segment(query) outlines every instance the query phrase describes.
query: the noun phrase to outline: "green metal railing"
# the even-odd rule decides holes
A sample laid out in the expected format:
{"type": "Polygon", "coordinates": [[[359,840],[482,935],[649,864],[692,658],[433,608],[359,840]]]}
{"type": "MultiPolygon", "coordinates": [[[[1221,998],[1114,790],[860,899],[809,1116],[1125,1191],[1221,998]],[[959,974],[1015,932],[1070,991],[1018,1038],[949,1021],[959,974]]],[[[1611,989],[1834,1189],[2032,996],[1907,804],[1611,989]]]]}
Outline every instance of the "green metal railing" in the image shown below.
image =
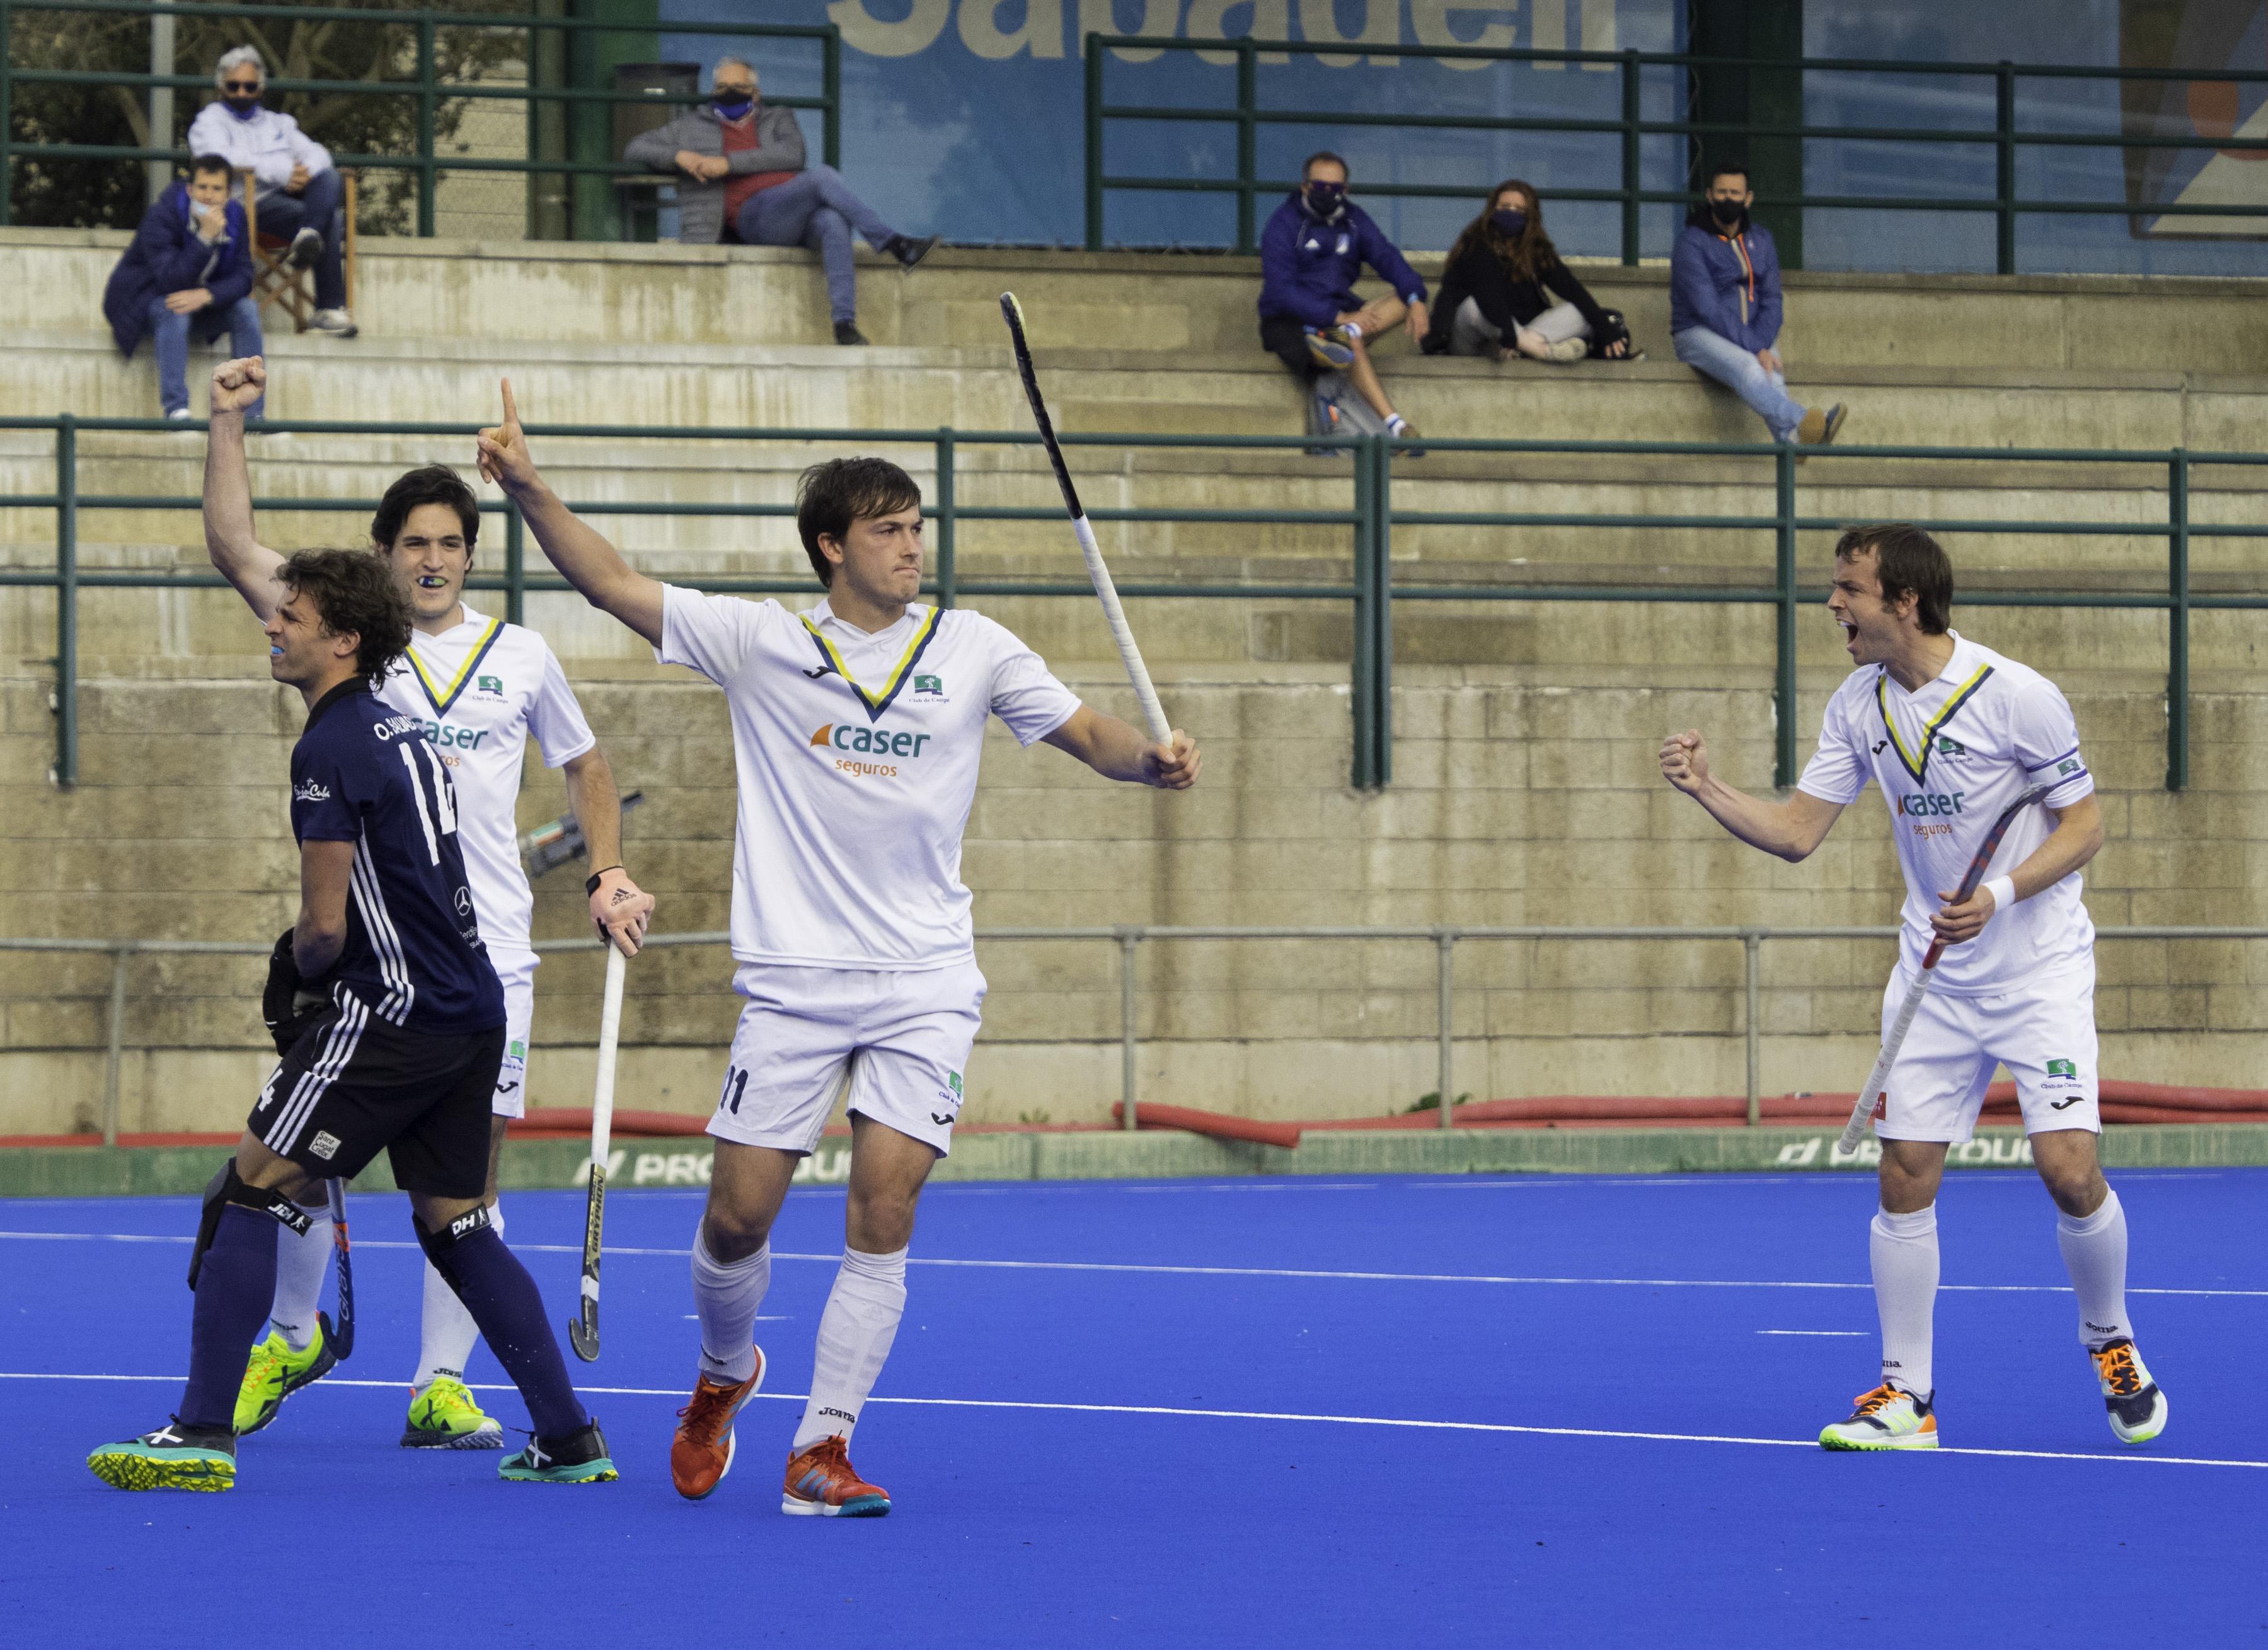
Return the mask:
{"type": "MultiPolygon", "coordinates": [[[[645,176],[646,168],[621,163],[452,156],[437,153],[436,121],[441,101],[460,99],[575,105],[671,103],[671,98],[656,92],[440,81],[437,73],[437,35],[445,28],[524,32],[534,65],[537,36],[654,35],[661,26],[514,13],[490,14],[437,11],[351,11],[332,7],[259,4],[163,4],[157,0],[0,0],[0,227],[10,223],[12,166],[21,159],[190,160],[188,148],[63,144],[26,145],[11,142],[10,114],[14,85],[44,85],[212,90],[211,76],[21,68],[12,61],[11,17],[31,11],[316,21],[414,30],[414,73],[405,81],[331,81],[269,77],[269,92],[414,98],[417,110],[416,146],[410,156],[335,153],[337,166],[415,173],[417,178],[416,235],[433,236],[437,179],[445,173],[475,172],[590,176],[645,176]]],[[[836,26],[702,21],[673,27],[668,32],[746,39],[811,40],[821,45],[822,91],[813,97],[765,95],[770,106],[823,111],[822,159],[831,166],[841,162],[841,36],[836,26]]]]}
{"type": "MultiPolygon", "coordinates": [[[[1094,522],[1345,527],[1351,535],[1351,575],[1345,582],[1119,582],[1129,599],[1346,601],[1353,606],[1351,784],[1381,789],[1391,782],[1394,606],[1408,601],[1646,603],[1770,607],[1774,612],[1775,784],[1791,785],[1797,776],[1796,613],[1826,589],[1799,579],[1797,534],[1840,531],[1842,519],[1800,512],[1798,450],[1781,444],[1426,439],[1431,453],[1762,459],[1771,463],[1773,510],[1756,515],[1412,511],[1393,503],[1394,438],[1059,433],[1064,446],[1258,452],[1335,449],[1352,454],[1351,499],[1348,509],[1090,508],[1094,522]],[[1418,583],[1395,578],[1392,541],[1395,527],[1690,529],[1771,534],[1772,578],[1758,585],[1418,583]]],[[[2163,611],[2168,616],[2166,788],[2179,792],[2189,784],[2191,622],[2198,610],[2268,610],[2268,591],[2198,591],[2191,578],[2189,548],[2197,538],[2268,538],[2268,525],[2194,522],[2189,508],[2191,473],[2200,467],[2268,467],[2268,453],[2150,450],[1837,446],[1801,450],[1813,461],[1904,460],[2153,467],[2166,477],[2163,522],[1922,518],[1917,524],[1938,533],[2142,538],[2165,545],[2163,590],[1965,589],[1958,600],[1968,606],[2163,611]]],[[[219,588],[217,574],[82,568],[80,515],[86,511],[197,511],[196,497],[85,493],[78,480],[82,433],[180,431],[180,425],[157,419],[0,417],[0,431],[48,431],[55,437],[53,491],[0,496],[0,507],[53,511],[56,556],[53,569],[0,568],[0,585],[56,592],[56,784],[77,780],[78,594],[85,588],[219,588]]],[[[558,425],[530,425],[530,436],[558,438],[927,446],[934,455],[936,486],[923,512],[933,523],[933,573],[923,587],[946,608],[966,597],[1092,598],[1086,581],[964,577],[958,529],[962,522],[1061,520],[1060,507],[964,504],[954,473],[962,448],[1038,446],[1032,431],[558,425]]],[[[522,517],[508,501],[483,500],[482,510],[504,517],[503,570],[475,574],[469,587],[505,593],[507,618],[520,621],[527,592],[566,589],[556,574],[528,571],[522,517]]],[[[792,503],[683,503],[605,500],[570,504],[596,516],[786,518],[792,503]]],[[[470,438],[475,424],[274,421],[269,431],[308,434],[470,438]]],[[[807,577],[695,577],[674,580],[723,593],[810,593],[807,577]]],[[[261,510],[360,514],[374,499],[270,497],[254,501],[261,510]]]]}
{"type": "MultiPolygon", "coordinates": [[[[1366,49],[1359,44],[1089,33],[1085,54],[1086,247],[1097,251],[1104,246],[1104,196],[1111,190],[1233,195],[1236,201],[1235,251],[1254,252],[1260,195],[1282,195],[1298,186],[1293,180],[1265,180],[1257,174],[1257,133],[1261,125],[1594,135],[1619,144],[1620,181],[1615,188],[1551,188],[1551,201],[1619,203],[1621,261],[1639,261],[1641,205],[1693,203],[1683,153],[1661,187],[1644,185],[1642,141],[1646,136],[1841,140],[1991,146],[1995,157],[1994,191],[1990,196],[1880,196],[1805,194],[1767,203],[1773,208],[1852,208],[1994,215],[1998,273],[2016,273],[2016,222],[2021,214],[2268,216],[2268,206],[2026,200],[2017,193],[2016,158],[2021,148],[2224,149],[2236,139],[2097,132],[2025,130],[2017,127],[2017,85],[2023,79],[2268,84],[2268,71],[2213,71],[1838,58],[1719,58],[1635,50],[1604,52],[1395,45],[1394,54],[1423,59],[1579,64],[1619,71],[1619,114],[1612,119],[1550,115],[1494,116],[1265,108],[1259,104],[1260,54],[1335,55],[1366,49]],[[1995,121],[1988,130],[1644,119],[1640,77],[1648,69],[1879,73],[1991,80],[1995,89],[1995,121]],[[1109,104],[1104,95],[1105,52],[1109,48],[1234,55],[1234,107],[1109,104]],[[1234,126],[1237,166],[1233,179],[1117,175],[1105,171],[1104,140],[1111,120],[1234,126]]],[[[1454,185],[1363,180],[1363,195],[1390,197],[1476,199],[1493,179],[1454,185]]]]}

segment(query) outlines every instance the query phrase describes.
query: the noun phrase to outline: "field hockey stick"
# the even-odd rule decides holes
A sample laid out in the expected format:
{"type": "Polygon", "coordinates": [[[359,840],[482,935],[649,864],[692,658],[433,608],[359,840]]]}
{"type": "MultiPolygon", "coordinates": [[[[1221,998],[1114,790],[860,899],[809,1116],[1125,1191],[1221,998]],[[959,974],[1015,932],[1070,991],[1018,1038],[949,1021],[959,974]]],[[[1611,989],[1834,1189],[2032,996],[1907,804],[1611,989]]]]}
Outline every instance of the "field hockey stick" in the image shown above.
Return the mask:
{"type": "MultiPolygon", "coordinates": [[[[1837,1150],[1846,1155],[1854,1150],[1862,1137],[1904,1040],[1932,983],[1933,970],[1946,947],[1946,940],[1933,938],[1923,959],[1920,976],[1902,1004],[1839,1140],[1837,1150]]],[[[1963,904],[1974,895],[2004,836],[2018,814],[2046,794],[2050,787],[2036,786],[2026,791],[1997,818],[1970,863],[1952,902],[1963,904]]]]}
{"type": "Polygon", "coordinates": [[[599,1301],[603,1213],[619,1034],[623,991],[625,958],[619,947],[609,939],[602,1007],[592,1123],[592,1146],[580,1286],[579,1315],[569,1323],[570,1337],[576,1354],[585,1362],[595,1361],[600,1354],[599,1301]]]}
{"type": "Polygon", "coordinates": [[[337,1266],[337,1318],[332,1344],[338,1361],[350,1358],[354,1345],[355,1317],[348,1224],[342,1180],[330,1177],[327,1183],[337,1266]]]}
{"type": "Polygon", "coordinates": [[[999,304],[1012,336],[1018,370],[1044,447],[1062,492],[1095,591],[1140,706],[1147,731],[1154,742],[1161,746],[1171,744],[1171,730],[1070,475],[1036,380],[1035,366],[1025,334],[1021,307],[1012,293],[1002,293],[999,304]]]}

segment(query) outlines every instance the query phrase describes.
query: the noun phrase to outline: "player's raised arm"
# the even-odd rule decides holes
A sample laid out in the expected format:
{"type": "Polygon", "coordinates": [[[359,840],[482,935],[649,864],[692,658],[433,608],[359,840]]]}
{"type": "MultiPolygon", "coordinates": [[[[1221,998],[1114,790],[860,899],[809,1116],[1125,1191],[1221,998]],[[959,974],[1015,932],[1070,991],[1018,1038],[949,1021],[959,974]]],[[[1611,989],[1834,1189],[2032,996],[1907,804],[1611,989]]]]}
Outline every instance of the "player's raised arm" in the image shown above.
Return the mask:
{"type": "Polygon", "coordinates": [[[226,361],[215,369],[211,387],[208,452],[202,506],[207,549],[213,565],[247,600],[261,622],[266,622],[284,597],[276,575],[284,558],[256,541],[244,431],[245,411],[258,403],[265,389],[264,359],[257,356],[226,361]]]}
{"type": "Polygon", "coordinates": [[[508,379],[502,383],[503,424],[484,429],[477,436],[478,464],[482,477],[498,484],[515,502],[548,557],[573,586],[594,606],[615,616],[651,644],[660,645],[664,608],[663,586],[631,569],[609,541],[574,516],[541,479],[534,464],[508,379]]]}
{"type": "Polygon", "coordinates": [[[1186,790],[1194,785],[1202,764],[1202,753],[1188,733],[1174,729],[1170,744],[1155,744],[1140,728],[1082,703],[1061,726],[1045,736],[1045,741],[1083,762],[1107,778],[1166,789],[1186,790]]]}
{"type": "Polygon", "coordinates": [[[1663,777],[1675,788],[1694,799],[1730,833],[1749,844],[1792,862],[1800,862],[1818,847],[1842,811],[1842,806],[1798,790],[1785,802],[1767,801],[1729,786],[1711,774],[1705,739],[1697,730],[1689,730],[1666,739],[1659,754],[1663,777]]]}

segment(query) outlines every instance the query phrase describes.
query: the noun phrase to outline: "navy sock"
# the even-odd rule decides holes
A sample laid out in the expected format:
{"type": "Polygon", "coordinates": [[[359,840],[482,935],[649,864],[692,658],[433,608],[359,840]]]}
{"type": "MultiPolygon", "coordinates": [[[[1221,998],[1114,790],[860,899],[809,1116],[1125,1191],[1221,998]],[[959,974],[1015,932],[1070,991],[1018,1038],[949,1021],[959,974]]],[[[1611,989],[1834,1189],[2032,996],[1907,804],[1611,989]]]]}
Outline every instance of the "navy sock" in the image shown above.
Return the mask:
{"type": "Polygon", "coordinates": [[[272,1300],[276,1278],[278,1224],[272,1217],[236,1204],[223,1208],[211,1245],[203,1256],[195,1295],[189,1374],[180,1413],[182,1423],[230,1427],[252,1347],[272,1300]]]}
{"type": "Polygon", "coordinates": [[[535,1433],[539,1438],[556,1439],[579,1432],[589,1424],[589,1414],[575,1393],[534,1279],[494,1231],[484,1226],[449,1246],[441,1270],[526,1401],[535,1433]]]}

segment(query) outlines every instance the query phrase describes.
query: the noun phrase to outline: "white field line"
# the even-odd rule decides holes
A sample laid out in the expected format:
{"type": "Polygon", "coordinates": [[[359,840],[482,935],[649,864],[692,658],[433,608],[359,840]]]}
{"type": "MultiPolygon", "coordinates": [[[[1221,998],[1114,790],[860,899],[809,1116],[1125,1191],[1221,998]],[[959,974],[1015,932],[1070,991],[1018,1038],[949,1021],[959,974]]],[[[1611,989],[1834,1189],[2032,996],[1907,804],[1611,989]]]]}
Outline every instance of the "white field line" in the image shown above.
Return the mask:
{"type": "Polygon", "coordinates": [[[1844,1331],[1816,1330],[1761,1329],[1754,1332],[1760,1336],[1808,1337],[1859,1338],[1872,1338],[1874,1331],[1844,1331]]]}
{"type": "MultiPolygon", "coordinates": [[[[1005,1259],[976,1259],[913,1256],[909,1264],[947,1268],[1139,1275],[1279,1278],[1332,1281],[1417,1282],[1494,1285],[1843,1291],[1872,1291],[1871,1282],[1470,1274],[1005,1259]]],[[[187,1245],[194,1240],[188,1234],[0,1231],[0,1241],[110,1242],[187,1245]]],[[[2129,1285],[2126,1293],[2149,1296],[2268,1299],[2268,1289],[2145,1287],[2129,1285]]],[[[2029,1293],[2070,1294],[2069,1285],[1940,1285],[1940,1293],[2029,1293]]],[[[607,1256],[688,1258],[689,1249],[608,1245],[607,1256]]],[[[514,1241],[510,1246],[519,1252],[581,1255],[581,1245],[514,1241]]],[[[774,1260],[840,1264],[841,1252],[810,1253],[774,1251],[774,1260]]],[[[419,1245],[402,1241],[364,1240],[352,1245],[357,1250],[416,1250],[419,1245]]]]}
{"type": "MultiPolygon", "coordinates": [[[[1719,1445],[1818,1450],[1816,1440],[1411,1418],[1145,1405],[876,1396],[870,1403],[928,1407],[1272,1422],[1507,1435],[1719,1445]]],[[[2268,1461],[2079,1452],[1942,1447],[1928,1454],[2014,1459],[2149,1464],[2268,1470],[2268,1461]]],[[[180,1383],[184,1376],[0,1373],[0,1380],[180,1383]]],[[[584,1386],[578,1389],[587,1394],[683,1400],[684,1389],[584,1386]]],[[[307,1390],[336,1388],[401,1389],[401,1381],[356,1380],[330,1376],[307,1390]]],[[[808,1395],[762,1392],[762,1398],[802,1403],[808,1395]]],[[[509,1385],[474,1383],[473,1390],[512,1392],[509,1385]]]]}

